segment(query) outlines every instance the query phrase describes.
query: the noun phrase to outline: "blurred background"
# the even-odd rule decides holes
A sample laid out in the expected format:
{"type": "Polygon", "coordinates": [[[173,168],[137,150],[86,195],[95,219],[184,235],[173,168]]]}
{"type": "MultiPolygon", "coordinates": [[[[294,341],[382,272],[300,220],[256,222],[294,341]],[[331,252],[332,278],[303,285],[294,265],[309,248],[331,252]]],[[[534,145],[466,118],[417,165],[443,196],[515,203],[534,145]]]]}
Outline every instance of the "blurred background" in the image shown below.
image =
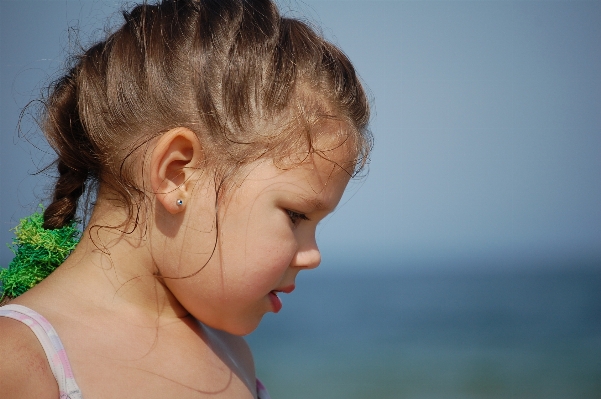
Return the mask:
{"type": "MultiPolygon", "coordinates": [[[[373,100],[372,128],[376,143],[367,177],[353,181],[338,210],[322,224],[317,235],[324,259],[319,269],[298,277],[296,292],[284,298],[284,309],[277,315],[269,314],[249,339],[255,353],[258,374],[276,398],[601,398],[601,1],[484,1],[281,1],[281,11],[315,24],[352,59],[373,100]]],[[[53,159],[28,110],[24,111],[19,132],[20,113],[57,76],[69,52],[102,36],[105,29],[120,23],[121,1],[0,0],[0,242],[11,242],[10,228],[48,199],[49,173],[36,173],[53,159]]],[[[7,266],[12,256],[8,247],[0,245],[0,266],[7,266]]]]}

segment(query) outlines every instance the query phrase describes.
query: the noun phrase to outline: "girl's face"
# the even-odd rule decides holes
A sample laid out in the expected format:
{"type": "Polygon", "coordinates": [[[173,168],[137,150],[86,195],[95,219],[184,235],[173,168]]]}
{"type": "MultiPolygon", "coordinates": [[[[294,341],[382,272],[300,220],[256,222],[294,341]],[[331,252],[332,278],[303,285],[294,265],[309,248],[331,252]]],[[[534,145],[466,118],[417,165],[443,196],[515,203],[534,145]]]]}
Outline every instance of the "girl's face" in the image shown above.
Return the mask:
{"type": "Polygon", "coordinates": [[[279,312],[282,305],[278,296],[292,291],[299,270],[316,268],[321,260],[315,237],[316,225],[337,206],[349,180],[349,175],[335,164],[342,156],[337,149],[329,161],[315,155],[298,166],[285,170],[274,165],[272,161],[266,160],[253,164],[239,185],[231,189],[221,205],[215,220],[214,191],[211,192],[209,181],[199,180],[195,193],[186,203],[184,221],[176,236],[169,240],[160,260],[160,272],[162,276],[191,276],[185,278],[164,280],[166,285],[183,307],[196,318],[209,326],[238,335],[248,334],[254,330],[266,312],[279,312]],[[216,240],[216,220],[219,232],[216,240]]]}

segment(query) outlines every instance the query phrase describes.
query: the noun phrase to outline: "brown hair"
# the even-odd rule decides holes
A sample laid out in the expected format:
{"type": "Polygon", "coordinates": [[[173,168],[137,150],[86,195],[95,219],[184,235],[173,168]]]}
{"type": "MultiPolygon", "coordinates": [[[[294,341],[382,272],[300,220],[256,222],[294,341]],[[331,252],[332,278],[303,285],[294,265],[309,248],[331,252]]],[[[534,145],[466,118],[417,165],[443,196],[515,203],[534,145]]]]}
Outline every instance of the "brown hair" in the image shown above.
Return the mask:
{"type": "Polygon", "coordinates": [[[232,176],[241,165],[264,156],[278,157],[294,148],[312,148],[311,126],[324,118],[341,120],[352,128],[342,134],[342,139],[351,143],[355,172],[364,166],[371,148],[371,137],[367,129],[369,110],[367,98],[351,63],[339,49],[325,40],[306,24],[298,20],[281,17],[272,1],[214,0],[165,0],[157,4],[143,4],[124,14],[125,25],[75,58],[67,74],[52,84],[43,113],[43,131],[59,157],[56,162],[59,174],[52,201],[44,213],[46,228],[60,228],[74,218],[78,201],[88,183],[96,183],[111,189],[126,206],[131,219],[145,192],[134,182],[135,152],[152,138],[174,127],[183,126],[197,133],[209,162],[221,165],[222,176],[232,176]]]}

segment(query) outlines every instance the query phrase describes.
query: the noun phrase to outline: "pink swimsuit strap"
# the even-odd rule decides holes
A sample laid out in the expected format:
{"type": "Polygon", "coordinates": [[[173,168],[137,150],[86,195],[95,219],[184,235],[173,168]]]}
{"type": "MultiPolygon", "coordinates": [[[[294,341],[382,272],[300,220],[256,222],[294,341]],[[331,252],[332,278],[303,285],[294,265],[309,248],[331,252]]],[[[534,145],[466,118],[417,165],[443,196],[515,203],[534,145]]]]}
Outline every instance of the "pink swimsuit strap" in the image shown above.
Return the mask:
{"type": "Polygon", "coordinates": [[[81,392],[75,381],[70,364],[63,345],[57,333],[50,323],[43,316],[25,306],[10,304],[0,307],[0,317],[8,317],[19,321],[27,325],[35,334],[43,348],[47,357],[52,372],[58,384],[61,399],[83,399],[81,392]]]}
{"type": "MultiPolygon", "coordinates": [[[[50,323],[41,315],[31,309],[20,305],[11,304],[0,307],[0,317],[8,317],[19,321],[27,325],[34,333],[43,347],[53,374],[58,384],[60,395],[60,399],[83,399],[80,389],[75,381],[70,364],[63,345],[57,333],[50,323]]],[[[268,392],[261,382],[257,378],[256,382],[257,394],[258,399],[270,399],[268,392]]]]}
{"type": "Polygon", "coordinates": [[[271,399],[269,394],[266,388],[265,387],[257,377],[256,381],[257,391],[257,395],[258,399],[271,399]]]}

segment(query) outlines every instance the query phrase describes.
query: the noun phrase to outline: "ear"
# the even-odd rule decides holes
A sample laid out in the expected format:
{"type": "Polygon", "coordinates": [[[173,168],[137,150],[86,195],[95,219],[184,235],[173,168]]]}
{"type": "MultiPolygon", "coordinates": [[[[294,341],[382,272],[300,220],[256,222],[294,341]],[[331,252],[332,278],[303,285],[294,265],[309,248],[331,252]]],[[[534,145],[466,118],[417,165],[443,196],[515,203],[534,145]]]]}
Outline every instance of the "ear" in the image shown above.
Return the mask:
{"type": "Polygon", "coordinates": [[[187,128],[178,127],[170,130],[160,137],[152,153],[150,161],[150,183],[157,200],[169,213],[174,214],[181,212],[185,207],[177,204],[177,200],[182,200],[185,205],[190,197],[193,183],[192,178],[203,158],[202,148],[196,134],[187,128]]]}

